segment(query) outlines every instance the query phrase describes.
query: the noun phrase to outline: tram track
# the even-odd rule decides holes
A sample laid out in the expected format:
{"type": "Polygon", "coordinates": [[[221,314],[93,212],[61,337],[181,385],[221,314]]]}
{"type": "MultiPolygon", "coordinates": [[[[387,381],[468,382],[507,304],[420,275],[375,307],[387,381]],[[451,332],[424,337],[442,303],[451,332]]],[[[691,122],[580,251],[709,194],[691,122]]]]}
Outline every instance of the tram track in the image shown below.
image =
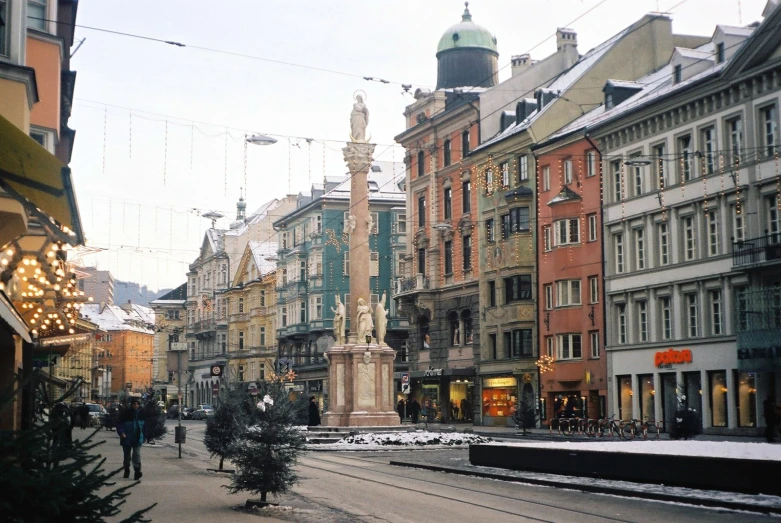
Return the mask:
{"type": "MultiPolygon", "coordinates": [[[[399,480],[400,484],[370,478],[365,475],[351,474],[334,470],[326,467],[319,467],[299,461],[298,466],[313,469],[343,477],[377,484],[389,488],[393,488],[406,491],[410,490],[410,481],[416,481],[421,485],[415,487],[416,492],[426,495],[434,496],[443,501],[455,502],[473,507],[513,516],[521,516],[527,520],[548,523],[554,523],[562,519],[553,520],[543,519],[515,511],[506,510],[498,507],[497,503],[489,504],[476,503],[453,496],[446,496],[425,487],[433,485],[490,498],[498,502],[513,503],[547,509],[573,515],[569,520],[585,516],[589,516],[603,520],[624,523],[634,523],[634,520],[615,518],[599,512],[594,512],[565,507],[559,505],[509,496],[486,490],[456,485],[449,483],[414,478],[407,474],[398,474],[373,468],[368,469],[372,474],[378,474],[399,480]]],[[[355,461],[380,465],[385,463],[369,459],[340,455],[335,459],[327,459],[321,455],[316,457],[309,454],[306,461],[314,461],[319,463],[353,468],[367,472],[367,467],[348,464],[344,461],[355,461]]]]}

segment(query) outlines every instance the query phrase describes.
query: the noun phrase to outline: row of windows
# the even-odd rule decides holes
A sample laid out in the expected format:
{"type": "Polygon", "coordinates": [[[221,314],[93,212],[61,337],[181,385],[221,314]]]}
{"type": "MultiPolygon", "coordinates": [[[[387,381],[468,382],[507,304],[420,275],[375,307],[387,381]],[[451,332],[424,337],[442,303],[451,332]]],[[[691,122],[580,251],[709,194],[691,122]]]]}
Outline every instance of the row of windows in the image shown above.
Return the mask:
{"type": "Polygon", "coordinates": [[[776,103],[758,108],[757,121],[757,142],[761,145],[755,150],[748,150],[745,143],[743,118],[739,116],[726,119],[721,126],[722,140],[718,137],[719,127],[715,122],[693,131],[678,135],[674,140],[675,148],[671,156],[665,142],[652,145],[650,151],[651,161],[649,166],[647,161],[631,162],[643,155],[642,151],[631,153],[628,161],[617,160],[610,162],[612,200],[617,203],[628,197],[637,196],[678,183],[685,183],[698,177],[733,168],[749,160],[775,157],[779,147],[778,116],[776,103]],[[723,149],[719,149],[719,143],[723,143],[723,149]]]}
{"type": "MultiPolygon", "coordinates": [[[[588,150],[583,157],[578,158],[570,157],[564,158],[560,161],[558,174],[560,182],[556,188],[571,184],[574,181],[580,179],[580,174],[575,174],[575,163],[577,160],[578,166],[578,173],[582,173],[584,166],[586,171],[586,177],[590,177],[594,176],[598,173],[599,165],[597,152],[593,150],[588,150]]],[[[542,192],[550,191],[552,187],[551,172],[551,164],[540,166],[540,181],[542,188],[542,192]]]]}
{"type": "MultiPolygon", "coordinates": [[[[453,154],[452,144],[450,139],[445,139],[442,146],[443,162],[444,166],[447,167],[451,165],[453,160],[453,154]]],[[[470,149],[470,132],[468,130],[462,132],[461,137],[461,159],[465,158],[469,153],[470,149]]],[[[420,150],[417,155],[417,176],[424,176],[426,171],[425,152],[420,150]]]]}
{"type": "MultiPolygon", "coordinates": [[[[564,333],[545,337],[545,346],[547,355],[558,360],[582,360],[584,355],[583,336],[581,333],[564,333]]],[[[600,356],[600,335],[599,331],[588,331],[588,339],[589,345],[587,349],[589,358],[597,360],[600,356]]]]}
{"type": "MultiPolygon", "coordinates": [[[[461,197],[462,201],[462,213],[467,214],[471,212],[471,180],[462,181],[461,197]]],[[[444,219],[448,220],[452,218],[452,187],[445,187],[443,191],[443,211],[444,219]]],[[[425,197],[421,196],[418,201],[419,205],[418,206],[419,213],[418,222],[419,226],[425,226],[425,212],[421,216],[420,210],[426,211],[425,210],[425,197]]]]}
{"type": "MultiPolygon", "coordinates": [[[[544,296],[544,306],[546,310],[550,310],[556,307],[568,307],[582,304],[581,289],[581,280],[577,279],[556,281],[555,284],[547,284],[543,286],[544,296]],[[554,300],[554,287],[555,289],[555,303],[554,300]]],[[[588,298],[590,304],[595,304],[599,302],[599,280],[598,276],[588,276],[588,298]]]]}
{"type": "Polygon", "coordinates": [[[486,357],[493,360],[529,358],[533,357],[535,353],[531,329],[513,329],[501,333],[502,347],[498,345],[497,333],[488,333],[488,353],[486,357]]]}
{"type": "Polygon", "coordinates": [[[720,335],[725,334],[725,307],[721,288],[706,292],[705,315],[701,314],[701,295],[695,292],[683,294],[679,311],[675,311],[672,296],[659,297],[655,302],[655,320],[650,323],[651,305],[648,300],[637,300],[630,306],[625,303],[615,304],[615,317],[616,321],[615,342],[620,345],[632,342],[644,342],[720,335]]]}
{"type": "MultiPolygon", "coordinates": [[[[655,266],[664,266],[676,262],[692,261],[701,258],[721,255],[729,252],[729,242],[725,241],[725,237],[739,243],[746,239],[744,212],[738,205],[732,205],[729,209],[730,218],[728,227],[723,223],[726,210],[720,207],[712,208],[702,215],[698,213],[679,217],[677,223],[679,229],[677,236],[679,249],[671,249],[673,238],[671,229],[675,223],[665,221],[657,223],[654,227],[654,237],[650,239],[645,227],[634,227],[629,231],[612,234],[613,250],[613,270],[618,274],[634,270],[641,270],[655,266]],[[627,248],[632,248],[632,260],[627,259],[627,248]]],[[[765,197],[765,204],[766,229],[770,235],[781,234],[781,214],[777,195],[765,197]]]]}
{"type": "MultiPolygon", "coordinates": [[[[465,235],[462,239],[462,265],[463,271],[469,271],[472,267],[472,244],[471,235],[465,235]]],[[[452,240],[444,241],[444,271],[445,275],[450,275],[454,273],[453,262],[453,244],[452,240]]],[[[425,250],[421,249],[424,253],[423,257],[425,258],[425,250]]]]}

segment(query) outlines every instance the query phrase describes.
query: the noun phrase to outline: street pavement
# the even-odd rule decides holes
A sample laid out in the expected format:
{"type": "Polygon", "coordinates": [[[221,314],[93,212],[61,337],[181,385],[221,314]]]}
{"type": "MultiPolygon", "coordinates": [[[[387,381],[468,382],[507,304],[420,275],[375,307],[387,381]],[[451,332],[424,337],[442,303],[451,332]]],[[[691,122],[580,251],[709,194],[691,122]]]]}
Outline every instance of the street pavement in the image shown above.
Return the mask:
{"type": "MultiPolygon", "coordinates": [[[[277,500],[281,507],[261,510],[244,510],[244,501],[257,497],[248,493],[230,494],[224,486],[230,482],[230,475],[209,471],[219,462],[211,458],[203,445],[205,422],[186,420],[187,442],[182,447],[182,459],[178,459],[178,449],[173,436],[175,421],[168,420],[169,434],[156,445],[144,445],[142,450],[143,478],[131,491],[118,522],[132,511],[157,503],[148,516],[155,522],[190,523],[206,521],[242,522],[246,521],[341,522],[382,520],[403,522],[434,521],[606,521],[734,521],[736,513],[646,501],[641,499],[604,496],[555,488],[548,488],[424,470],[390,466],[389,461],[404,461],[447,468],[467,468],[468,449],[431,450],[404,448],[393,451],[336,453],[311,452],[303,456],[297,469],[301,482],[277,500]]],[[[115,431],[99,431],[95,438],[106,442],[95,450],[107,458],[106,470],[121,468],[123,454],[115,431]]],[[[517,430],[508,428],[457,426],[458,431],[471,430],[499,439],[516,437],[517,430]]],[[[764,516],[741,513],[740,521],[763,521],[764,516]]],[[[550,438],[547,431],[535,431],[534,438],[550,438]]],[[[429,430],[447,430],[450,426],[429,426],[429,430]]],[[[73,437],[82,437],[88,432],[76,429],[73,437]]],[[[133,482],[114,476],[119,484],[133,482]]]]}

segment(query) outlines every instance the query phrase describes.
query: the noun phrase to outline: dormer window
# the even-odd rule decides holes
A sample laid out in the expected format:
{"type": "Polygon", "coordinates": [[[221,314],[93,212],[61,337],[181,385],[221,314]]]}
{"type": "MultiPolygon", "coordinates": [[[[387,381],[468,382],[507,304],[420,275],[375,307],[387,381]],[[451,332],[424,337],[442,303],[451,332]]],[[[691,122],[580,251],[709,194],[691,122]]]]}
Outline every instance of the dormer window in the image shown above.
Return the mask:
{"type": "Polygon", "coordinates": [[[723,42],[721,42],[716,45],[716,55],[717,63],[723,63],[725,60],[725,46],[723,42]]]}
{"type": "Polygon", "coordinates": [[[681,82],[682,78],[682,65],[678,64],[674,66],[673,77],[673,82],[676,84],[681,82]]]}

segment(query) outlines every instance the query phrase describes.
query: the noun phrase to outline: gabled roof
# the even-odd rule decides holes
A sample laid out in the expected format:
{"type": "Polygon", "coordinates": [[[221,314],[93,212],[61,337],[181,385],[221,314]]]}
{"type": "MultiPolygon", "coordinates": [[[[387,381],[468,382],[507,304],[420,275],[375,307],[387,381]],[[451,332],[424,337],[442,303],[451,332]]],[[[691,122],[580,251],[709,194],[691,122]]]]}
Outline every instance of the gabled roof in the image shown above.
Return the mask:
{"type": "Polygon", "coordinates": [[[167,302],[186,301],[187,295],[187,283],[185,283],[172,290],[156,299],[151,302],[151,304],[155,304],[163,302],[167,302]]]}
{"type": "Polygon", "coordinates": [[[274,271],[276,268],[276,261],[271,261],[268,259],[276,257],[278,246],[277,242],[268,242],[250,241],[248,244],[248,248],[251,252],[255,264],[261,276],[274,271]]]}
{"type": "Polygon", "coordinates": [[[781,8],[777,4],[773,7],[769,2],[764,12],[765,18],[754,30],[752,35],[745,41],[733,56],[724,72],[724,77],[733,77],[747,70],[760,65],[781,47],[781,8]]]}

